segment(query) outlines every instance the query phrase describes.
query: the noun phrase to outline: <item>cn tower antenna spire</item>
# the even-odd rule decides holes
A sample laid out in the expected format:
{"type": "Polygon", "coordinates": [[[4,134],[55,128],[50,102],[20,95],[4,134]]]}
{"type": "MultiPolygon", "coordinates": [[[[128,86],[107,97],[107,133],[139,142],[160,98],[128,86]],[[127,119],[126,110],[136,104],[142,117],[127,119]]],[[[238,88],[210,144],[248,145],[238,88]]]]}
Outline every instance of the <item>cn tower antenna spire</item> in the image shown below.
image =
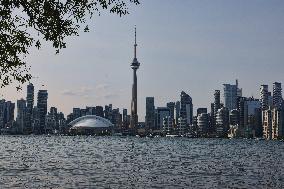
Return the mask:
{"type": "Polygon", "coordinates": [[[135,38],[134,51],[134,58],[137,58],[136,53],[137,55],[137,48],[136,50],[137,46],[136,35],[136,24],[135,26],[135,38]]]}

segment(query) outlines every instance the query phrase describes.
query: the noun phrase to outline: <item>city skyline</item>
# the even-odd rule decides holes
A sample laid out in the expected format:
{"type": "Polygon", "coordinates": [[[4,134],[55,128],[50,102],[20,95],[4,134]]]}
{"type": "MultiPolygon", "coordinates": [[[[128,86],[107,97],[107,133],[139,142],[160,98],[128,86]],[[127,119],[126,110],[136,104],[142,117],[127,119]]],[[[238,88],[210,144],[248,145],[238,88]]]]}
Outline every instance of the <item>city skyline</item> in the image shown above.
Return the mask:
{"type": "MultiPolygon", "coordinates": [[[[132,30],[136,23],[139,29],[139,60],[144,64],[139,71],[138,104],[138,118],[144,120],[145,110],[145,97],[154,95],[156,106],[163,106],[169,101],[178,100],[179,93],[183,90],[193,98],[194,113],[197,107],[209,107],[213,99],[212,95],[215,89],[222,90],[222,83],[233,83],[237,77],[244,96],[253,96],[259,99],[259,88],[261,84],[269,84],[269,91],[272,91],[272,83],[276,81],[283,83],[283,76],[281,72],[284,68],[282,55],[284,35],[281,21],[284,17],[282,9],[283,1],[272,1],[268,3],[264,1],[246,1],[232,2],[225,1],[203,2],[193,1],[173,4],[168,2],[157,1],[153,2],[146,1],[136,7],[131,7],[130,15],[123,18],[118,18],[113,16],[103,15],[91,24],[94,26],[88,34],[82,33],[80,37],[68,41],[67,48],[58,55],[47,45],[43,44],[44,48],[40,51],[34,50],[28,58],[31,63],[32,74],[36,77],[32,81],[37,89],[44,88],[49,91],[49,107],[56,106],[66,114],[72,111],[72,107],[82,107],[96,105],[113,104],[117,107],[130,109],[131,87],[131,71],[129,67],[133,52],[132,48],[133,40],[132,30]],[[170,16],[165,16],[167,12],[170,16]]],[[[19,95],[13,85],[0,90],[4,98],[13,102],[25,96],[25,84],[19,95]]]]}

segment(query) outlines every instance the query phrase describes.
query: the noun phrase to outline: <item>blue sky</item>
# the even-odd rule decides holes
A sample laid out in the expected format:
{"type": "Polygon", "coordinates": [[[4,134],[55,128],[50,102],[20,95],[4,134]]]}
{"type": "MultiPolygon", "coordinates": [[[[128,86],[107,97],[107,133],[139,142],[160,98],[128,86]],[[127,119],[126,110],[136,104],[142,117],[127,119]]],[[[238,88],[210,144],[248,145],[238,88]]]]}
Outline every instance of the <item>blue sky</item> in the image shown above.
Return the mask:
{"type": "MultiPolygon", "coordinates": [[[[237,78],[245,96],[252,96],[259,97],[259,88],[261,84],[269,84],[271,91],[273,81],[284,82],[284,64],[283,59],[284,53],[284,0],[278,0],[189,0],[141,0],[141,6],[130,6],[130,14],[122,18],[104,13],[90,22],[91,33],[81,33],[80,37],[73,37],[68,39],[67,49],[56,55],[50,44],[44,44],[41,50],[33,50],[28,58],[34,75],[39,77],[32,80],[37,90],[43,88],[49,90],[49,107],[54,106],[65,113],[71,112],[73,107],[81,107],[107,104],[112,103],[114,107],[125,108],[130,108],[132,76],[130,65],[133,55],[134,25],[137,25],[138,49],[138,59],[141,64],[138,74],[138,108],[139,118],[143,121],[145,112],[145,96],[154,96],[156,106],[164,106],[166,102],[179,100],[179,93],[183,90],[192,96],[194,107],[209,107],[213,99],[213,93],[216,88],[222,90],[222,83],[234,83],[237,78]]],[[[12,85],[1,90],[2,95],[5,99],[14,101],[25,96],[25,86],[23,91],[18,93],[12,85]]]]}

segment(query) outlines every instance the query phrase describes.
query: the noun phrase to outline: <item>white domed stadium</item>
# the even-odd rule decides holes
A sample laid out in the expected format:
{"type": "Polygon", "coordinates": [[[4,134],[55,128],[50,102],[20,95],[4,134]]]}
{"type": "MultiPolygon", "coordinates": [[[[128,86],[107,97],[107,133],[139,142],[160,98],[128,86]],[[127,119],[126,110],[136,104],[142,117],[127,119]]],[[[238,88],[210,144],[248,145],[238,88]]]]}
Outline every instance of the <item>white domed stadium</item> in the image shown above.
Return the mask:
{"type": "Polygon", "coordinates": [[[88,115],[86,116],[80,117],[76,119],[69,123],[69,126],[71,126],[69,132],[71,133],[69,134],[82,135],[108,135],[112,133],[113,125],[110,121],[106,119],[99,116],[92,115],[88,115]]]}

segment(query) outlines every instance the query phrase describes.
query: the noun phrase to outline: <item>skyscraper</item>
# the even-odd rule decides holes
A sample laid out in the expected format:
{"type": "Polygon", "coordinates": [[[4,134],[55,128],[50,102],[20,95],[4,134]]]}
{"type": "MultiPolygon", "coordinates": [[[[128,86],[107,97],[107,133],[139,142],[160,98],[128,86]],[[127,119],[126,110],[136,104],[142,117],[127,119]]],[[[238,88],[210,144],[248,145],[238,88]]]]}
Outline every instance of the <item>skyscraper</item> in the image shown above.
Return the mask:
{"type": "Polygon", "coordinates": [[[170,112],[169,108],[165,107],[158,107],[156,110],[156,119],[155,130],[162,130],[163,128],[163,124],[164,118],[168,117],[170,116],[170,112]]]}
{"type": "Polygon", "coordinates": [[[171,102],[167,103],[167,107],[170,109],[170,116],[173,120],[174,118],[174,114],[175,106],[175,102],[171,102]]]}
{"type": "Polygon", "coordinates": [[[7,101],[6,104],[6,110],[5,123],[9,123],[13,122],[14,118],[15,103],[10,102],[12,101],[7,101]]]}
{"type": "Polygon", "coordinates": [[[0,101],[0,128],[3,128],[7,126],[7,124],[10,124],[11,125],[14,119],[14,114],[15,104],[10,101],[7,101],[7,102],[3,99],[1,100],[0,101]]]}
{"type": "Polygon", "coordinates": [[[123,109],[123,114],[122,115],[123,121],[122,119],[123,123],[122,126],[123,124],[123,129],[128,129],[129,123],[128,122],[128,118],[127,109],[123,109]]]}
{"type": "Polygon", "coordinates": [[[96,106],[95,111],[95,115],[97,116],[104,117],[104,113],[103,108],[102,106],[96,106]]]}
{"type": "Polygon", "coordinates": [[[17,100],[17,119],[16,119],[18,131],[19,133],[23,133],[25,129],[26,123],[26,111],[27,113],[26,101],[23,99],[19,99],[21,100],[17,100]]]}
{"type": "Polygon", "coordinates": [[[193,109],[192,98],[187,94],[183,91],[182,91],[180,95],[180,100],[181,98],[180,102],[181,106],[180,113],[180,117],[181,117],[187,120],[187,124],[190,125],[193,123],[193,109]]]}
{"type": "Polygon", "coordinates": [[[237,89],[236,85],[227,84],[223,84],[224,88],[224,105],[229,111],[233,109],[236,109],[237,105],[237,89]]]}
{"type": "Polygon", "coordinates": [[[207,114],[207,108],[198,108],[197,111],[197,116],[203,113],[207,114]]]}
{"type": "Polygon", "coordinates": [[[228,134],[227,133],[227,132],[229,128],[229,112],[227,108],[223,107],[224,108],[219,109],[217,113],[216,120],[216,124],[217,130],[216,128],[217,134],[217,136],[221,137],[222,135],[222,137],[228,134]]]}
{"type": "Polygon", "coordinates": [[[209,118],[207,113],[202,113],[198,115],[197,120],[198,131],[198,135],[202,136],[206,136],[207,132],[208,134],[209,124],[209,118]]]}
{"type": "Polygon", "coordinates": [[[44,134],[45,132],[45,117],[47,113],[47,103],[48,95],[47,90],[40,90],[38,91],[37,104],[37,108],[39,119],[39,127],[36,132],[39,134],[44,134]]]}
{"type": "Polygon", "coordinates": [[[34,103],[34,87],[32,83],[29,83],[27,86],[27,93],[26,100],[27,104],[26,121],[26,126],[24,132],[24,133],[29,134],[32,132],[32,114],[34,103]]]}
{"type": "Polygon", "coordinates": [[[273,106],[278,107],[279,107],[282,102],[283,98],[282,100],[282,92],[281,83],[277,82],[274,82],[273,85],[273,106]]]}
{"type": "Polygon", "coordinates": [[[175,107],[175,124],[178,125],[178,121],[180,116],[180,101],[177,101],[175,107]]]}
{"type": "Polygon", "coordinates": [[[136,26],[135,28],[135,36],[134,53],[134,58],[131,64],[131,68],[133,69],[133,80],[132,93],[131,110],[131,114],[130,127],[135,133],[137,128],[138,123],[137,106],[137,76],[136,72],[139,68],[140,64],[137,59],[136,52],[137,45],[136,40],[136,26]]]}
{"type": "Polygon", "coordinates": [[[216,115],[218,111],[221,107],[220,96],[220,90],[215,90],[214,97],[214,116],[216,119],[216,115]]]}
{"type": "Polygon", "coordinates": [[[6,103],[4,99],[3,99],[1,100],[0,101],[0,128],[4,128],[5,126],[5,116],[6,112],[5,114],[6,110],[6,103]]]}
{"type": "Polygon", "coordinates": [[[260,98],[261,106],[262,110],[267,110],[268,108],[268,103],[269,105],[268,98],[269,97],[268,90],[268,85],[261,85],[260,92],[260,98]]]}
{"type": "Polygon", "coordinates": [[[155,112],[154,97],[146,97],[146,113],[145,120],[146,128],[149,129],[153,129],[155,126],[155,112]]]}

